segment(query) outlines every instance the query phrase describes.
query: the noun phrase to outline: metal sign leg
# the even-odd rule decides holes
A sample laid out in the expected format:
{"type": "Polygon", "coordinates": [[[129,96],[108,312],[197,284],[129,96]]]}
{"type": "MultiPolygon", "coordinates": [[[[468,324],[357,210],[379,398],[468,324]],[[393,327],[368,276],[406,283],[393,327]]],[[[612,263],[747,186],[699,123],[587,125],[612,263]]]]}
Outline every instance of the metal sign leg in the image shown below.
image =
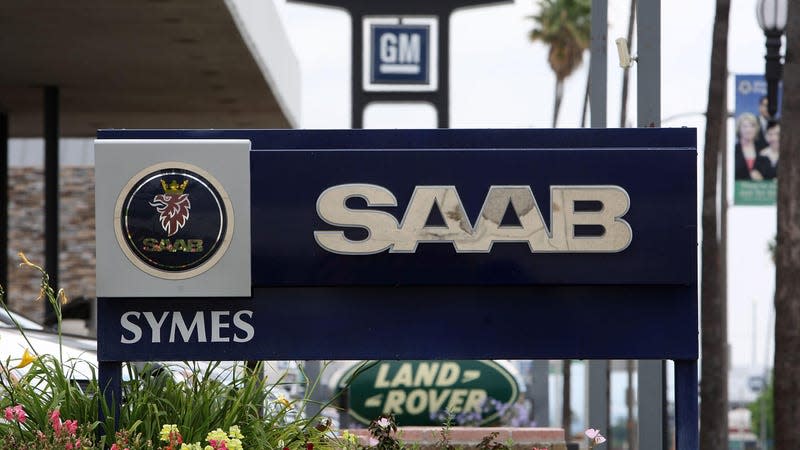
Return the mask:
{"type": "MultiPolygon", "coordinates": [[[[121,362],[100,362],[98,366],[98,378],[99,388],[107,405],[109,414],[114,416],[114,429],[110,430],[104,430],[109,434],[114,433],[119,423],[120,407],[122,397],[121,392],[121,381],[122,375],[121,362]]],[[[105,412],[103,407],[99,405],[99,421],[104,422],[106,418],[105,412]]]]}
{"type": "Polygon", "coordinates": [[[676,450],[697,450],[699,446],[698,413],[698,383],[697,360],[675,360],[675,405],[676,427],[676,450]]]}

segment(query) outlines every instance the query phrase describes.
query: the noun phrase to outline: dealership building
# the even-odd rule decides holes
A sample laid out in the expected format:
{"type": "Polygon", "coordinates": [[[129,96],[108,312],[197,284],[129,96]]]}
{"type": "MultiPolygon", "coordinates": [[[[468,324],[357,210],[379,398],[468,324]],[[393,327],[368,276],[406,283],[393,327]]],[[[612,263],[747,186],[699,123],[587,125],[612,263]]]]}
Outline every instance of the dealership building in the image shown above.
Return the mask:
{"type": "Polygon", "coordinates": [[[160,129],[165,128],[297,128],[300,115],[300,68],[274,3],[239,0],[163,0],[106,2],[94,0],[72,2],[12,0],[0,13],[1,34],[0,55],[5,70],[0,70],[0,162],[0,182],[6,182],[0,204],[0,247],[8,258],[0,266],[0,283],[4,286],[10,306],[37,320],[43,319],[44,307],[36,299],[41,281],[34,270],[19,267],[18,252],[24,252],[30,260],[53,271],[46,262],[46,229],[56,207],[45,192],[57,184],[58,284],[73,299],[84,297],[90,305],[95,296],[94,139],[97,129],[118,128],[160,129]],[[50,160],[59,161],[57,173],[50,160]]]}

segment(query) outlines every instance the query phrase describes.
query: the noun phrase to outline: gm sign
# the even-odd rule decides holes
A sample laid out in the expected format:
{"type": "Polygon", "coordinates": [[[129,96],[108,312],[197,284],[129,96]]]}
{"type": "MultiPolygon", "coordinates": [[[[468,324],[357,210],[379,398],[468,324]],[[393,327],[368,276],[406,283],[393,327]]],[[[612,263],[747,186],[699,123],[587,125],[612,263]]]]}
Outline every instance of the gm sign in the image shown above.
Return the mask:
{"type": "Polygon", "coordinates": [[[438,67],[437,38],[437,19],[432,17],[395,18],[391,17],[366,17],[364,21],[364,51],[363,82],[365,91],[435,91],[437,87],[438,67]]]}

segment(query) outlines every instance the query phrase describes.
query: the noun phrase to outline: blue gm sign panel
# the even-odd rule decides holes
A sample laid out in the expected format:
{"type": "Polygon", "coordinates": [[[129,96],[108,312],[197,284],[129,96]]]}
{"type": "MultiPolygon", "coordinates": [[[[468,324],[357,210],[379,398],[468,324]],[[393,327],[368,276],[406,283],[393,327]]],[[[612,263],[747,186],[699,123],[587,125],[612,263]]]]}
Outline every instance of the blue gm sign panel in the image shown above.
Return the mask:
{"type": "Polygon", "coordinates": [[[437,86],[437,18],[397,18],[373,17],[364,19],[364,90],[369,91],[434,91],[437,86]]]}
{"type": "Polygon", "coordinates": [[[372,35],[372,68],[371,79],[372,83],[385,83],[398,84],[402,83],[425,84],[429,82],[428,61],[428,45],[430,29],[426,26],[390,25],[376,26],[371,27],[372,35]]]}

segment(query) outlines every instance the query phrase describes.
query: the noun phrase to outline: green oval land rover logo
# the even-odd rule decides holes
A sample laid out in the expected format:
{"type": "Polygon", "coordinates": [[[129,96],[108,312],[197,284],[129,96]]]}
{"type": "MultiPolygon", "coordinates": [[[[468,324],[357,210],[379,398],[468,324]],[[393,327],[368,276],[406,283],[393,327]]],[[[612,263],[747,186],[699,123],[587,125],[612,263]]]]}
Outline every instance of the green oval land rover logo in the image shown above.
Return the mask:
{"type": "MultiPolygon", "coordinates": [[[[361,423],[368,424],[380,415],[391,413],[396,416],[397,422],[400,426],[441,425],[444,411],[467,418],[470,424],[489,424],[497,420],[501,410],[517,401],[519,394],[518,385],[511,373],[496,362],[489,360],[447,360],[443,361],[378,361],[366,370],[356,375],[351,384],[348,397],[350,415],[361,423]]],[[[361,365],[357,365],[341,377],[338,386],[343,387],[361,365]]]]}

